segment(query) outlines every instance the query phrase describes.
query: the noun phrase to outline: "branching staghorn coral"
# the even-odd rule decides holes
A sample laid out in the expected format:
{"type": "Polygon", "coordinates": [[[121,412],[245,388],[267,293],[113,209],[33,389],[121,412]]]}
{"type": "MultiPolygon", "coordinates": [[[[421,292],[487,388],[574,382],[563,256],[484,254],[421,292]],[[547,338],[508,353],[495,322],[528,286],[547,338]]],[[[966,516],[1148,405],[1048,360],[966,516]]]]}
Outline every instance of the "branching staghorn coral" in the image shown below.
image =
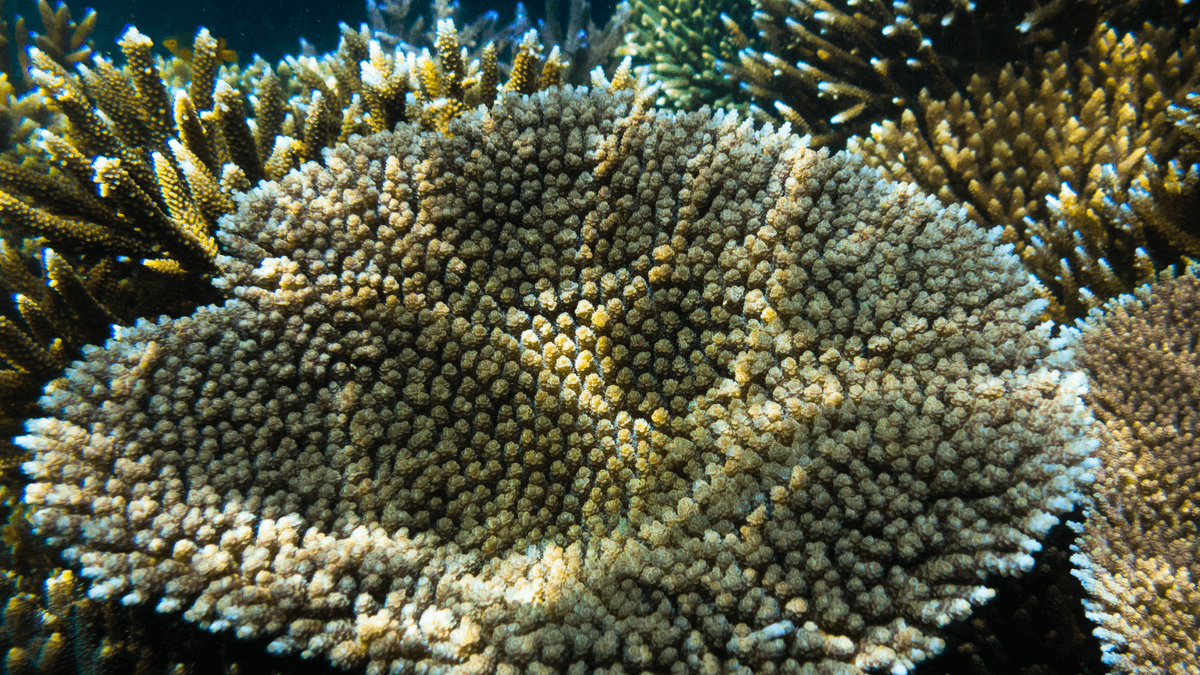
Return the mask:
{"type": "Polygon", "coordinates": [[[1200,670],[1200,586],[1200,514],[1196,508],[1200,488],[1200,393],[1197,389],[1200,360],[1197,350],[1197,330],[1200,325],[1200,283],[1194,267],[1177,277],[1168,269],[1153,283],[1111,301],[1081,324],[1080,356],[1091,380],[1086,400],[1107,430],[1100,452],[1103,467],[1097,473],[1096,494],[1079,540],[1076,573],[1092,596],[1085,604],[1090,618],[1098,624],[1096,634],[1105,644],[1105,660],[1116,673],[1182,673],[1200,670]]]}
{"type": "Polygon", "coordinates": [[[1042,53],[1024,71],[1009,64],[995,78],[975,75],[966,90],[941,101],[926,93],[897,120],[874,126],[869,137],[852,138],[848,145],[893,179],[916,182],[948,203],[965,202],[973,219],[1006,227],[1006,240],[1015,242],[1026,264],[1054,293],[1070,316],[1080,316],[1112,297],[1145,282],[1156,269],[1178,261],[1180,255],[1200,255],[1200,232],[1196,225],[1197,188],[1196,141],[1180,122],[1185,95],[1200,86],[1200,31],[1190,31],[1179,50],[1176,31],[1145,26],[1138,34],[1119,34],[1108,28],[1094,34],[1087,57],[1069,61],[1061,50],[1042,53]]]}
{"type": "Polygon", "coordinates": [[[848,155],[808,151],[791,133],[755,129],[731,114],[667,114],[603,87],[503,96],[492,109],[465,113],[442,136],[411,125],[357,140],[240,199],[239,214],[223,221],[220,286],[231,299],[181,318],[144,322],[95,349],[47,390],[46,413],[19,442],[30,451],[32,523],[92,578],[92,596],[172,610],[211,630],[272,639],[272,649],[367,667],[367,673],[435,667],[447,672],[570,671],[601,667],[705,672],[740,665],[762,673],[810,665],[901,672],[941,648],[938,629],[989,598],[988,574],[1019,574],[1086,474],[1091,422],[1078,399],[1083,380],[1037,319],[1045,305],[1008,246],[912,188],[884,182],[848,155]]]}
{"type": "Polygon", "coordinates": [[[722,17],[731,34],[744,30],[749,39],[736,58],[718,64],[720,70],[766,111],[790,121],[800,133],[812,133],[815,143],[840,148],[850,134],[866,134],[873,123],[898,117],[904,109],[914,107],[921,91],[943,100],[965,86],[973,74],[990,74],[1007,63],[1028,61],[1037,46],[1052,46],[1059,42],[1082,43],[1103,22],[1139,12],[1168,26],[1180,25],[1181,5],[1178,0],[1095,2],[1070,2],[1066,0],[1002,2],[965,2],[958,0],[754,0],[753,22],[737,28],[733,19],[722,17]]]}
{"type": "MultiPolygon", "coordinates": [[[[111,313],[95,299],[106,282],[111,281],[111,267],[100,261],[81,276],[69,262],[39,239],[27,240],[24,251],[16,249],[5,241],[0,241],[0,286],[11,295],[0,318],[0,357],[5,367],[0,370],[0,427],[10,433],[16,430],[20,421],[35,411],[34,403],[44,383],[61,373],[63,367],[76,356],[79,345],[101,341],[109,335],[108,326],[113,320],[111,313]],[[32,259],[39,265],[34,272],[27,268],[27,262],[32,259]]],[[[8,466],[0,470],[6,482],[13,477],[8,466]]],[[[0,462],[8,463],[11,458],[6,456],[0,462]]]]}
{"type": "Polygon", "coordinates": [[[737,59],[738,52],[750,43],[738,24],[748,25],[751,17],[749,3],[726,3],[710,0],[669,0],[662,2],[647,0],[632,0],[631,30],[625,50],[646,65],[656,80],[662,82],[662,94],[658,104],[692,111],[705,105],[746,108],[747,96],[741,93],[738,83],[721,72],[721,63],[737,59]]]}
{"type": "MultiPolygon", "coordinates": [[[[178,311],[215,298],[205,280],[216,254],[215,219],[232,208],[230,183],[222,190],[219,179],[197,164],[195,153],[180,143],[170,101],[150,57],[150,41],[131,28],[120,43],[134,73],[130,82],[102,58],[73,75],[44,53],[32,49],[33,76],[46,100],[65,118],[67,127],[61,136],[42,130],[37,136],[42,158],[28,158],[20,165],[0,160],[0,213],[5,239],[0,255],[5,271],[2,284],[14,299],[0,318],[3,400],[0,416],[19,418],[45,380],[57,374],[82,345],[104,339],[112,322],[160,311],[178,311]],[[25,239],[20,247],[7,242],[25,239]]],[[[176,108],[196,114],[187,94],[180,94],[176,108]]],[[[198,138],[190,138],[190,146],[199,149],[198,138]]],[[[235,179],[244,188],[244,173],[235,179]]]]}
{"type": "Polygon", "coordinates": [[[66,3],[59,2],[55,11],[46,0],[38,0],[37,7],[41,18],[44,34],[28,31],[24,17],[15,16],[12,45],[9,39],[9,23],[3,14],[3,2],[0,2],[0,151],[8,153],[25,143],[37,128],[54,128],[56,120],[39,96],[30,91],[34,86],[29,74],[28,47],[35,46],[61,66],[69,68],[78,63],[89,63],[92,55],[90,34],[94,28],[97,14],[89,8],[80,23],[74,22],[66,3]],[[18,57],[15,65],[11,59],[14,52],[18,57]]]}
{"type": "MultiPolygon", "coordinates": [[[[559,84],[570,66],[556,46],[545,53],[536,30],[525,31],[515,49],[507,81],[502,83],[496,44],[484,45],[478,59],[468,60],[453,21],[444,18],[437,24],[434,55],[425,49],[419,53],[402,44],[388,53],[380,41],[371,39],[365,27],[356,33],[343,25],[343,38],[337,52],[318,59],[313,57],[288,58],[279,68],[282,87],[278,107],[287,109],[297,121],[316,114],[332,119],[325,125],[338,141],[345,141],[351,133],[371,133],[390,129],[401,120],[417,121],[432,129],[444,130],[451,119],[476,105],[490,105],[499,89],[528,93],[559,84]],[[406,95],[411,94],[417,106],[408,110],[406,95]]],[[[299,126],[299,121],[288,123],[285,117],[283,131],[299,126]]]]}

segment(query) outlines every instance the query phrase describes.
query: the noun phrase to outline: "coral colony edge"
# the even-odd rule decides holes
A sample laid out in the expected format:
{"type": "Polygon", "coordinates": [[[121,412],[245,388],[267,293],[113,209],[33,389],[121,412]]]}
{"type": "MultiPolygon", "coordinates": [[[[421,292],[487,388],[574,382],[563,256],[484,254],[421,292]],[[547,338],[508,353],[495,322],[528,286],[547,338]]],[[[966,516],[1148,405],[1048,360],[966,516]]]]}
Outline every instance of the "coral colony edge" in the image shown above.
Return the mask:
{"type": "Polygon", "coordinates": [[[1179,25],[1120,32],[1135,4],[1106,7],[1085,30],[1067,30],[1048,5],[1011,26],[991,7],[943,15],[989,33],[1028,33],[992,66],[941,45],[928,11],[914,26],[907,5],[754,2],[720,17],[728,38],[685,56],[711,3],[624,6],[600,29],[576,0],[560,24],[464,22],[446,2],[410,16],[410,2],[368,4],[369,25],[343,29],[337,52],[241,64],[205,29],[166,59],[132,26],[119,39],[124,66],[90,49],[91,13],[81,23],[41,2],[45,36],[30,34],[22,90],[7,91],[8,143],[0,158],[0,280],[12,300],[0,306],[0,427],[0,499],[5,509],[2,645],[7,673],[131,672],[590,673],[905,673],[970,667],[977,672],[1197,672],[1197,474],[1198,270],[1188,262],[1200,198],[1200,40],[1194,17],[1168,2],[1144,5],[1179,25]],[[899,70],[880,55],[858,90],[837,79],[862,70],[862,56],[839,40],[891,50],[915,30],[925,50],[899,70]],[[1005,622],[1042,626],[1056,661],[1021,661],[999,637],[1005,622]],[[811,64],[763,72],[784,46],[826,63],[821,86],[788,99],[787,78],[814,78],[811,64]],[[1049,147],[1016,171],[1003,162],[1033,149],[1049,147]],[[779,120],[757,104],[776,94],[779,120]]]}

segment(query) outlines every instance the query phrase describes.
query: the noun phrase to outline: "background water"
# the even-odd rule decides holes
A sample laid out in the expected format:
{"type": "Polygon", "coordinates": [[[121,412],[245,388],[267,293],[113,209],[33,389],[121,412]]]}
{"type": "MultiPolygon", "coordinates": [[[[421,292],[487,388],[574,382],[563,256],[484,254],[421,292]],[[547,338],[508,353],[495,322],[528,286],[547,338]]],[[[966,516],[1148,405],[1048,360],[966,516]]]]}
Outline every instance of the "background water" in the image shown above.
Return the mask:
{"type": "MultiPolygon", "coordinates": [[[[303,37],[321,52],[335,49],[338,41],[338,22],[344,22],[356,27],[368,19],[364,0],[220,0],[209,2],[198,0],[68,0],[73,15],[77,20],[88,6],[98,11],[98,21],[94,39],[96,50],[114,53],[118,51],[114,41],[129,23],[159,43],[167,36],[182,32],[193,33],[200,26],[208,27],[215,37],[225,37],[229,47],[239,52],[242,64],[248,62],[250,55],[257,52],[273,64],[285,55],[299,53],[299,38],[303,37]]],[[[469,20],[492,8],[499,12],[501,25],[506,25],[514,19],[516,0],[498,3],[481,0],[462,0],[460,17],[469,20]]],[[[25,15],[30,28],[42,32],[35,0],[9,0],[4,3],[6,12],[25,15]]],[[[597,0],[592,7],[592,17],[599,26],[611,15],[614,0],[597,0]]],[[[543,0],[525,3],[527,11],[533,21],[545,15],[543,0]]],[[[419,10],[428,15],[428,3],[416,0],[410,17],[419,10]]],[[[566,2],[559,8],[565,21],[566,2]]]]}

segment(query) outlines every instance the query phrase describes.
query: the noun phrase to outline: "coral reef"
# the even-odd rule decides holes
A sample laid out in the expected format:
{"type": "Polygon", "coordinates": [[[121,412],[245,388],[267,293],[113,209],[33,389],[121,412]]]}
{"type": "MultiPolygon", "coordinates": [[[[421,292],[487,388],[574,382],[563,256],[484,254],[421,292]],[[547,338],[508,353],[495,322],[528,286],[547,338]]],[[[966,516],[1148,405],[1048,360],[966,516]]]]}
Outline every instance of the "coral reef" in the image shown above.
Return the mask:
{"type": "Polygon", "coordinates": [[[1168,270],[1154,283],[1106,304],[1103,312],[1093,312],[1081,326],[1080,361],[1088,370],[1090,386],[1085,398],[1107,431],[1100,452],[1103,468],[1098,471],[1094,506],[1089,512],[1073,559],[1091,599],[1086,602],[1089,617],[1099,625],[1096,632],[1105,644],[1105,659],[1115,673],[1179,673],[1200,671],[1200,587],[1200,513],[1196,508],[1200,487],[1200,392],[1196,388],[1200,357],[1196,352],[1200,312],[1200,283],[1194,267],[1177,277],[1168,270]]]}
{"type": "MultiPolygon", "coordinates": [[[[773,115],[790,121],[799,132],[813,135],[816,144],[840,147],[848,136],[866,134],[873,123],[898,117],[906,108],[913,108],[922,90],[941,100],[962,89],[973,74],[990,74],[1008,62],[1026,63],[1038,48],[1062,42],[1081,44],[1103,23],[1136,15],[1170,26],[1180,25],[1183,9],[1178,0],[1097,2],[962,2],[954,0],[909,0],[897,2],[874,0],[754,0],[751,23],[707,9],[706,2],[684,0],[651,13],[671,21],[641,39],[665,43],[669,62],[692,65],[694,73],[720,72],[736,90],[773,115]],[[671,44],[691,42],[695,46],[695,32],[702,21],[723,28],[739,47],[735,58],[677,56],[671,44]],[[692,11],[690,21],[677,19],[692,11]]],[[[691,85],[670,71],[666,80],[674,80],[679,99],[701,102],[707,91],[724,92],[728,86],[713,86],[711,77],[694,78],[691,85]]]]}
{"type": "MultiPolygon", "coordinates": [[[[210,136],[228,130],[218,128],[189,134],[200,125],[192,102],[200,88],[178,96],[173,107],[152,60],[150,40],[130,28],[120,43],[133,74],[128,80],[107,59],[97,58],[76,77],[40,50],[31,50],[32,74],[41,94],[67,120],[61,136],[41,129],[37,137],[39,152],[18,164],[0,160],[0,217],[4,225],[0,264],[4,265],[3,287],[14,296],[0,318],[0,355],[8,367],[0,371],[3,394],[0,417],[19,417],[46,379],[58,373],[82,345],[103,340],[113,322],[162,311],[180,312],[217,297],[206,282],[217,250],[213,235],[217,216],[232,209],[231,193],[235,187],[246,187],[244,171],[197,159],[209,156],[210,136]]],[[[207,54],[216,43],[205,33],[197,39],[197,48],[207,54]]],[[[203,56],[196,71],[203,72],[203,56]]]]}
{"type": "Polygon", "coordinates": [[[707,104],[726,109],[735,108],[763,115],[746,104],[750,97],[741,94],[738,83],[720,71],[725,61],[737,60],[739,50],[748,46],[749,40],[738,24],[749,24],[751,15],[749,3],[728,3],[715,0],[666,0],[662,2],[647,0],[631,0],[631,28],[626,49],[639,63],[645,64],[655,80],[662,83],[662,95],[658,101],[660,105],[693,111],[707,104]]]}
{"type": "Polygon", "coordinates": [[[0,560],[4,573],[0,578],[0,605],[3,609],[0,649],[4,656],[4,671],[14,675],[49,675],[53,673],[87,672],[101,674],[132,672],[129,661],[148,661],[133,654],[136,642],[125,638],[123,629],[131,627],[124,619],[130,612],[115,603],[99,603],[87,599],[85,584],[74,572],[57,568],[53,551],[34,538],[25,517],[26,509],[7,488],[0,488],[0,514],[6,516],[0,560]]]}
{"type": "MultiPolygon", "coordinates": [[[[218,297],[208,283],[218,247],[213,235],[217,219],[233,210],[233,195],[263,179],[277,179],[304,161],[320,161],[322,150],[351,136],[390,129],[401,120],[412,119],[441,130],[462,110],[492,101],[500,81],[495,56],[469,68],[459,59],[460,44],[452,21],[438,25],[438,60],[398,50],[389,54],[364,34],[345,28],[338,52],[324,57],[291,59],[277,76],[271,67],[254,68],[234,87],[218,72],[217,42],[203,29],[195,37],[189,81],[171,96],[151,53],[152,41],[131,28],[121,40],[129,74],[123,74],[103,57],[75,76],[35,49],[33,78],[68,123],[61,135],[41,132],[38,153],[19,164],[0,161],[0,212],[6,239],[25,239],[20,246],[4,244],[0,257],[6,273],[0,284],[15,296],[0,312],[0,426],[7,426],[29,414],[38,390],[87,344],[104,340],[114,322],[128,324],[140,316],[183,313],[218,297]],[[245,101],[254,100],[252,115],[245,101]]],[[[534,30],[521,39],[505,89],[527,93],[557,84],[566,65],[554,49],[544,58],[534,30]]]]}
{"type": "Polygon", "coordinates": [[[667,114],[603,85],[590,93],[559,87],[466,113],[439,135],[409,124],[336,147],[325,158],[240,197],[238,215],[223,221],[219,285],[231,299],[180,318],[141,323],[95,349],[54,382],[20,444],[32,452],[26,496],[37,531],[82,566],[93,598],[153,604],[212,630],[271,640],[271,651],[316,656],[376,674],[412,666],[462,672],[661,668],[697,672],[740,665],[763,673],[809,665],[899,672],[941,649],[938,630],[992,597],[988,574],[1021,574],[1087,474],[1091,422],[1079,398],[1084,380],[1038,320],[1046,305],[1008,245],[910,187],[887,183],[848,155],[809,151],[791,133],[755,129],[732,114],[667,114]]]}
{"type": "Polygon", "coordinates": [[[1188,255],[1200,255],[1200,234],[1195,216],[1198,200],[1196,139],[1188,135],[1183,113],[1176,107],[1200,84],[1200,30],[1192,29],[1179,49],[1177,31],[1146,26],[1135,34],[1102,29],[1092,37],[1087,57],[1068,60],[1064,48],[1039,54],[1027,68],[1006,65],[995,77],[974,75],[967,89],[941,101],[926,93],[898,119],[874,126],[869,137],[850,139],[848,146],[893,179],[915,182],[947,203],[965,203],[973,220],[1006,227],[1006,240],[1015,242],[1028,267],[1051,289],[1068,316],[1081,316],[1107,299],[1144,283],[1154,272],[1188,255]]]}
{"type": "Polygon", "coordinates": [[[907,669],[949,644],[924,672],[1098,672],[1096,639],[1086,639],[1076,584],[1064,580],[1066,538],[1036,543],[1084,478],[1085,425],[1063,343],[1046,343],[1045,318],[1091,314],[1080,342],[1093,381],[1085,398],[1107,425],[1104,473],[1074,559],[1116,673],[1195,668],[1193,275],[1103,305],[1200,249],[1200,36],[1178,2],[761,1],[723,8],[706,0],[624,4],[602,30],[592,23],[588,1],[550,2],[537,34],[523,14],[502,29],[493,13],[456,29],[457,4],[436,0],[420,19],[408,0],[369,3],[370,29],[343,27],[338,51],[219,69],[206,31],[196,37],[196,63],[151,57],[150,42],[134,30],[122,43],[129,65],[92,57],[90,10],[80,21],[40,0],[43,35],[0,21],[0,39],[36,46],[34,69],[0,63],[0,431],[33,414],[41,386],[114,324],[161,313],[184,317],[121,330],[52,393],[71,403],[22,442],[37,449],[31,491],[42,531],[84,559],[81,575],[28,530],[21,449],[0,438],[0,514],[8,518],[0,579],[6,673],[384,670],[386,664],[560,670],[907,669]],[[818,143],[847,144],[890,177],[917,183],[948,205],[872,183],[873,177],[846,157],[813,154],[719,114],[674,117],[619,94],[595,111],[555,89],[523,102],[498,91],[535,93],[613,66],[628,21],[637,30],[624,47],[661,83],[659,105],[693,109],[714,102],[757,122],[775,115],[818,143]],[[1013,507],[1002,483],[1034,476],[1029,503],[1013,507]],[[1030,439],[1069,418],[1071,427],[1047,450],[1030,439]],[[1000,243],[1009,243],[1043,284],[1029,286],[1000,243]],[[962,220],[1006,228],[999,242],[962,220]],[[1018,437],[1014,456],[987,450],[1018,437]]]}

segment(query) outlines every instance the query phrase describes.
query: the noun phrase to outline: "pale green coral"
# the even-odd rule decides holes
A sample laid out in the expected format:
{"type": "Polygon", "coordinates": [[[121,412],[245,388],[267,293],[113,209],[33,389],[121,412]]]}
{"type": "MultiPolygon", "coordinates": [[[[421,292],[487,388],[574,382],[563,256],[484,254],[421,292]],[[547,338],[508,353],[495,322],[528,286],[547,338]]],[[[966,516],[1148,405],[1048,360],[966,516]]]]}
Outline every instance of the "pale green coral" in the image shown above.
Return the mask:
{"type": "Polygon", "coordinates": [[[631,3],[633,31],[629,34],[625,50],[647,66],[654,78],[663,82],[659,104],[691,111],[705,105],[745,107],[749,100],[736,81],[731,80],[720,71],[723,62],[737,59],[738,52],[750,42],[737,25],[750,22],[750,3],[728,3],[717,0],[665,0],[659,3],[648,0],[635,0],[631,3]]]}

